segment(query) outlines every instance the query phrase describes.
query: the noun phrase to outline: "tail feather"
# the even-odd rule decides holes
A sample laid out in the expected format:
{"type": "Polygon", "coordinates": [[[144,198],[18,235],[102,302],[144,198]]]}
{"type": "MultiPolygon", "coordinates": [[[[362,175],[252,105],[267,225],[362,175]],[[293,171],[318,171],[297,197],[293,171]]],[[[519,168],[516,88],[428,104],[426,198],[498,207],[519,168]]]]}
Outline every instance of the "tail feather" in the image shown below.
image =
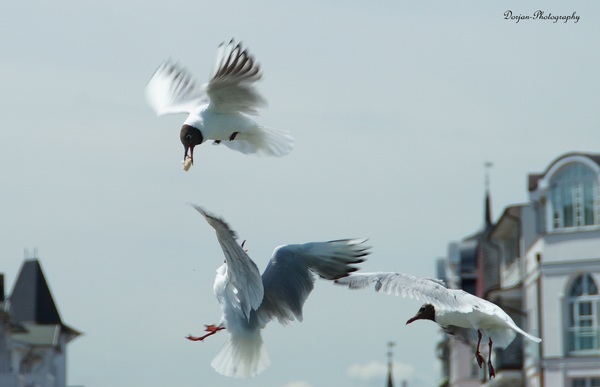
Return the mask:
{"type": "Polygon", "coordinates": [[[517,332],[524,336],[530,340],[535,341],[533,342],[539,343],[543,340],[524,331],[519,328],[518,330],[517,328],[517,332]]]}
{"type": "Polygon", "coordinates": [[[533,341],[537,343],[541,343],[542,339],[534,336],[526,332],[519,327],[512,320],[508,322],[508,325],[516,332],[524,336],[528,339],[533,341]]]}
{"type": "MultiPolygon", "coordinates": [[[[510,328],[501,328],[490,332],[483,330],[483,335],[491,338],[493,342],[494,348],[504,349],[513,342],[516,336],[516,332],[510,328]]],[[[484,344],[488,337],[484,337],[483,342],[484,344]]]]}
{"type": "Polygon", "coordinates": [[[542,341],[541,339],[531,335],[519,328],[515,326],[516,327],[510,328],[505,328],[497,329],[491,332],[487,333],[492,339],[495,348],[499,348],[503,349],[512,343],[518,333],[535,342],[538,343],[542,341]]]}
{"type": "Polygon", "coordinates": [[[211,366],[219,373],[228,377],[245,378],[256,376],[267,368],[270,364],[270,360],[260,334],[260,328],[258,330],[241,334],[230,335],[229,339],[220,350],[211,363],[211,366]]]}
{"type": "Polygon", "coordinates": [[[290,153],[294,147],[294,140],[288,131],[264,127],[257,127],[254,131],[246,133],[239,133],[233,141],[224,141],[221,143],[232,149],[245,154],[253,154],[257,156],[272,156],[279,157],[284,156],[290,153]]]}

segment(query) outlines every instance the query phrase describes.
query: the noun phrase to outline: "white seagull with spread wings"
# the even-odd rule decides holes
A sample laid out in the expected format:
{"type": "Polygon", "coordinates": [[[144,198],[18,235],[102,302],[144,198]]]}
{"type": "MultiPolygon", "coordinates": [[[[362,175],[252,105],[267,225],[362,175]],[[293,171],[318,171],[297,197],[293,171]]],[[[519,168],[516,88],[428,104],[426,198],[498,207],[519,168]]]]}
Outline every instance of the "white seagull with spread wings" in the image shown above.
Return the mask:
{"type": "Polygon", "coordinates": [[[254,376],[266,369],[270,362],[263,344],[260,331],[274,318],[284,325],[296,320],[303,321],[302,310],[304,303],[314,287],[314,280],[313,272],[325,279],[334,280],[344,277],[358,269],[350,265],[362,263],[370,248],[362,245],[366,241],[353,239],[286,245],[276,248],[264,272],[261,276],[256,265],[237,242],[235,232],[221,219],[212,215],[200,207],[194,206],[215,230],[225,257],[225,263],[218,269],[213,289],[223,311],[221,321],[216,325],[206,325],[207,334],[201,337],[187,336],[191,340],[199,342],[225,328],[229,333],[229,338],[211,364],[217,372],[227,376],[246,378],[254,376]]]}
{"type": "Polygon", "coordinates": [[[287,131],[263,127],[251,119],[248,115],[258,115],[258,108],[266,105],[266,101],[258,92],[253,84],[261,78],[260,67],[241,45],[231,40],[228,44],[222,43],[218,48],[215,62],[208,84],[200,87],[191,75],[168,60],[161,64],[150,80],[145,89],[147,101],[158,116],[167,114],[184,113],[189,114],[180,132],[180,138],[185,150],[183,163],[186,172],[193,163],[193,153],[194,147],[210,139],[217,144],[222,142],[228,147],[243,153],[261,156],[284,156],[293,150],[293,139],[287,131]]]}
{"type": "Polygon", "coordinates": [[[408,296],[426,302],[414,317],[408,320],[406,324],[422,319],[432,320],[452,332],[455,327],[473,329],[477,331],[478,341],[476,352],[476,358],[480,367],[485,361],[481,354],[479,349],[482,337],[489,338],[489,344],[490,348],[488,362],[490,378],[496,376],[491,361],[492,343],[498,348],[505,348],[516,338],[516,332],[537,343],[542,340],[524,331],[515,324],[511,317],[495,304],[475,296],[460,289],[447,289],[441,280],[417,277],[409,274],[388,272],[377,273],[359,273],[334,281],[338,284],[347,285],[352,289],[362,289],[374,282],[375,290],[404,297],[408,296]]]}

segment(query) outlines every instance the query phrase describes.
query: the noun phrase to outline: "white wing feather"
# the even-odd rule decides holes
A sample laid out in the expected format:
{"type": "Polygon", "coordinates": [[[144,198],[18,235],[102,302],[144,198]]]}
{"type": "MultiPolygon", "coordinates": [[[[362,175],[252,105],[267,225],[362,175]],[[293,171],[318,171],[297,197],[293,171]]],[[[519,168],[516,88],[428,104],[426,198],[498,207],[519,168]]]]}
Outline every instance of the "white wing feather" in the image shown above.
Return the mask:
{"type": "Polygon", "coordinates": [[[378,272],[376,273],[366,273],[354,274],[348,277],[336,280],[337,284],[347,285],[352,289],[359,289],[367,287],[371,284],[375,284],[375,290],[404,297],[414,298],[433,305],[438,310],[456,311],[466,313],[472,312],[472,306],[461,302],[462,295],[467,293],[461,290],[448,289],[438,280],[427,278],[417,277],[409,274],[388,272],[378,272]]]}
{"type": "Polygon", "coordinates": [[[367,246],[362,245],[366,240],[336,240],[338,241],[318,242],[281,246],[275,249],[272,257],[262,277],[265,290],[264,301],[257,313],[261,324],[265,324],[272,319],[277,318],[283,325],[295,320],[302,321],[302,309],[305,301],[314,287],[314,272],[324,279],[333,280],[344,277],[358,269],[350,265],[363,262],[365,256],[369,254],[367,246]]]}
{"type": "Polygon", "coordinates": [[[266,101],[257,91],[253,84],[261,78],[260,67],[248,53],[242,49],[241,43],[236,45],[232,39],[228,44],[222,43],[219,47],[209,82],[204,88],[210,99],[209,110],[221,113],[242,113],[258,115],[257,109],[266,105],[266,101]]]}
{"type": "Polygon", "coordinates": [[[251,311],[259,308],[263,300],[264,290],[260,273],[255,263],[250,259],[242,248],[236,241],[236,235],[222,219],[218,218],[204,210],[203,208],[193,205],[206,219],[211,226],[215,229],[218,239],[226,259],[227,271],[227,275],[228,279],[225,288],[225,296],[234,308],[249,322],[251,311]]]}
{"type": "Polygon", "coordinates": [[[160,65],[150,80],[145,89],[146,98],[148,103],[158,116],[167,114],[184,113],[189,113],[199,106],[208,102],[207,98],[198,86],[194,78],[183,69],[179,68],[176,64],[172,64],[167,60],[160,65]]]}

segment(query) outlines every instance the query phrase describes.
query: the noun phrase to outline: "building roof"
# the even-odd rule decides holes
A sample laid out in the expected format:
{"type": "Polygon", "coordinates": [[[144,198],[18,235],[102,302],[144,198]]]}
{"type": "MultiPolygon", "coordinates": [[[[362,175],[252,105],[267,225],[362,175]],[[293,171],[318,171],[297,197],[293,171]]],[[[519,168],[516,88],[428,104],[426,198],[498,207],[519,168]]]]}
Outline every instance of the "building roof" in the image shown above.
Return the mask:
{"type": "Polygon", "coordinates": [[[488,190],[486,191],[484,202],[484,223],[482,228],[473,234],[463,239],[459,242],[460,260],[460,269],[462,273],[477,270],[477,252],[481,241],[486,239],[494,226],[491,213],[491,196],[488,190]]]}
{"type": "Polygon", "coordinates": [[[20,323],[24,322],[45,325],[59,325],[63,331],[74,337],[81,335],[77,331],[63,324],[38,260],[36,259],[28,259],[24,261],[10,296],[10,314],[13,320],[20,323]]]}
{"type": "Polygon", "coordinates": [[[479,240],[479,236],[481,235],[481,231],[475,235],[466,239],[462,240],[459,245],[460,257],[460,269],[461,273],[468,272],[476,270],[477,266],[477,251],[479,240]]]}
{"type": "Polygon", "coordinates": [[[552,167],[555,164],[561,160],[568,157],[579,156],[588,158],[598,165],[600,166],[600,154],[585,153],[579,152],[571,152],[562,155],[555,159],[546,169],[543,173],[530,173],[528,176],[528,189],[530,192],[537,189],[539,180],[543,178],[546,174],[552,167]]]}
{"type": "Polygon", "coordinates": [[[14,286],[10,299],[10,314],[17,322],[35,322],[39,324],[62,324],[61,319],[42,271],[40,263],[37,259],[30,259],[24,261],[14,286]]]}
{"type": "Polygon", "coordinates": [[[520,220],[520,211],[521,209],[530,205],[530,203],[522,203],[520,204],[516,204],[505,207],[504,211],[494,226],[490,233],[490,237],[497,237],[502,234],[502,232],[506,230],[508,220],[508,227],[512,227],[514,222],[518,220],[514,218],[517,218],[520,220]]]}

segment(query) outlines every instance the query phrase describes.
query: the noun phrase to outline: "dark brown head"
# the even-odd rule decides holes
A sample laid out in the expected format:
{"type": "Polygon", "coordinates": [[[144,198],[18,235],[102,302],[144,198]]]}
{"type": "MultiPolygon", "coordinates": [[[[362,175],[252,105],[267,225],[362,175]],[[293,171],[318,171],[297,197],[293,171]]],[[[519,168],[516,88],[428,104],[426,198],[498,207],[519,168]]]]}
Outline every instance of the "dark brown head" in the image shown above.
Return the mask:
{"type": "Polygon", "coordinates": [[[193,165],[193,151],[195,146],[200,144],[203,142],[203,138],[202,134],[200,130],[192,126],[188,125],[183,125],[180,134],[180,139],[185,148],[184,161],[188,155],[188,148],[190,151],[190,157],[193,165]]]}
{"type": "Polygon", "coordinates": [[[407,325],[417,320],[424,319],[431,320],[435,322],[435,310],[432,304],[424,304],[419,310],[415,316],[407,321],[406,325],[407,325]]]}

